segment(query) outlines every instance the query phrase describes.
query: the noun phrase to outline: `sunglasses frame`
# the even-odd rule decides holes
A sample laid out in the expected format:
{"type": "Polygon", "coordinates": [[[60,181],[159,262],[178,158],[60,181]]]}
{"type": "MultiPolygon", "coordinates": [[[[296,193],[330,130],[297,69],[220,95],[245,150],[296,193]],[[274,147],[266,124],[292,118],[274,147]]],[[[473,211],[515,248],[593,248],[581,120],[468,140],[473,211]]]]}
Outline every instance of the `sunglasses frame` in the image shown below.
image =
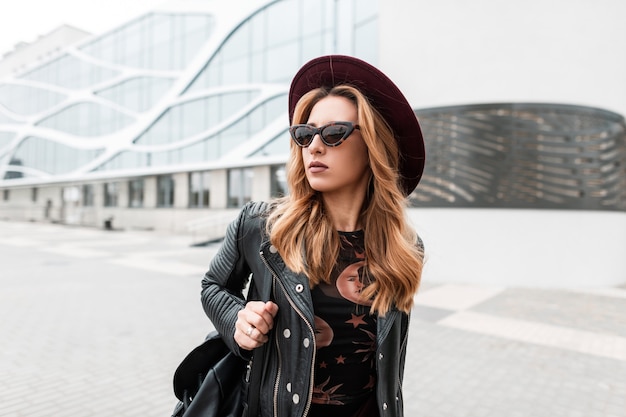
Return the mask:
{"type": "Polygon", "coordinates": [[[318,127],[308,124],[297,124],[289,127],[289,132],[292,139],[297,145],[303,148],[310,146],[315,136],[319,135],[322,142],[329,147],[334,147],[338,146],[342,143],[356,130],[360,130],[360,126],[352,122],[336,121],[318,127]],[[348,128],[343,137],[334,143],[328,143],[322,132],[325,128],[337,125],[344,126],[348,128]],[[296,139],[295,134],[296,130],[302,127],[312,128],[313,134],[310,141],[306,144],[302,144],[296,139]]]}

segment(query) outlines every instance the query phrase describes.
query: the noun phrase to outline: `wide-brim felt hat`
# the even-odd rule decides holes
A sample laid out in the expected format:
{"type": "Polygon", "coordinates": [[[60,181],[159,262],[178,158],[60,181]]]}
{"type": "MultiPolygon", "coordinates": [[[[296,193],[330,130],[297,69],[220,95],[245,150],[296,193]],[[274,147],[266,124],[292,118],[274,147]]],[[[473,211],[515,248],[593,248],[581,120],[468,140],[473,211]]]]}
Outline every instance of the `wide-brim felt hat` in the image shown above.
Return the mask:
{"type": "Polygon", "coordinates": [[[342,55],[328,55],[313,59],[302,66],[293,79],[291,85],[289,95],[289,123],[292,124],[295,106],[302,96],[311,90],[319,87],[330,88],[338,85],[347,84],[355,87],[366,96],[373,107],[380,113],[392,130],[397,141],[400,155],[400,160],[398,169],[403,190],[406,196],[410,195],[421,179],[425,162],[425,150],[422,132],[417,118],[412,108],[405,97],[396,85],[383,72],[366,62],[354,57],[342,55]]]}

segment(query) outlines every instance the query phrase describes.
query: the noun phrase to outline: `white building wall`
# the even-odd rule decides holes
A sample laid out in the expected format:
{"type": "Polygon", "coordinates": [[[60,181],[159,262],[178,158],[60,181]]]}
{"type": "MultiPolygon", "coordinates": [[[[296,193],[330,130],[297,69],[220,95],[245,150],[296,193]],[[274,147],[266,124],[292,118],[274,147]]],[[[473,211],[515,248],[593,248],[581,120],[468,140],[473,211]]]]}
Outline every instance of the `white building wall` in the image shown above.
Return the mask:
{"type": "Polygon", "coordinates": [[[210,189],[210,208],[215,209],[224,209],[227,207],[228,189],[228,172],[225,168],[220,170],[216,170],[211,172],[210,180],[211,184],[210,189]]]}
{"type": "Polygon", "coordinates": [[[31,198],[30,189],[10,189],[8,192],[8,199],[4,201],[4,189],[0,194],[0,208],[2,208],[3,217],[9,219],[17,219],[21,221],[30,220],[29,216],[30,206],[32,205],[31,198]]]}
{"type": "Polygon", "coordinates": [[[33,201],[33,188],[31,188],[26,190],[22,193],[23,203],[25,207],[24,211],[26,220],[30,221],[34,221],[41,220],[44,216],[45,213],[43,211],[41,198],[39,196],[39,191],[37,191],[37,196],[36,201],[33,201]]]}
{"type": "Polygon", "coordinates": [[[144,208],[155,208],[157,201],[157,182],[155,176],[150,176],[145,178],[144,183],[144,205],[143,203],[144,208]]]}
{"type": "Polygon", "coordinates": [[[189,175],[186,171],[182,173],[177,173],[173,175],[174,183],[174,207],[182,209],[188,208],[189,204],[189,175]]]}
{"type": "Polygon", "coordinates": [[[463,209],[409,209],[410,219],[425,243],[427,261],[424,270],[424,282],[433,283],[453,282],[501,286],[518,286],[551,288],[566,287],[602,287],[622,285],[626,282],[626,213],[620,212],[567,210],[463,209]]]}
{"type": "Polygon", "coordinates": [[[251,199],[254,201],[260,201],[267,200],[271,193],[270,186],[271,166],[259,166],[253,168],[253,182],[251,199]]]}
{"type": "Polygon", "coordinates": [[[514,3],[498,0],[441,0],[437,1],[415,0],[380,0],[380,66],[400,87],[415,108],[490,102],[551,102],[595,106],[626,115],[626,27],[626,2],[619,0],[531,0],[514,3]]]}

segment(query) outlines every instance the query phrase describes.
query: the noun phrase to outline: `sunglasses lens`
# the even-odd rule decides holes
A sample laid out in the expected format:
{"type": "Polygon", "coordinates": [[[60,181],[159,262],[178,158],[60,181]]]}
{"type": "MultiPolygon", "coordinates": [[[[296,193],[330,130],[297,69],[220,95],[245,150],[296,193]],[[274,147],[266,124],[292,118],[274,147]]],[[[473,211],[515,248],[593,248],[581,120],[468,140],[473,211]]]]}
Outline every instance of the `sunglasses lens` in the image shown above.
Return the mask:
{"type": "Polygon", "coordinates": [[[332,145],[336,144],[346,137],[348,131],[348,127],[343,125],[331,125],[324,128],[322,132],[322,135],[327,143],[332,145]]]}
{"type": "Polygon", "coordinates": [[[315,133],[313,129],[307,126],[299,126],[292,130],[292,136],[297,143],[302,146],[307,146],[311,141],[315,133]]]}

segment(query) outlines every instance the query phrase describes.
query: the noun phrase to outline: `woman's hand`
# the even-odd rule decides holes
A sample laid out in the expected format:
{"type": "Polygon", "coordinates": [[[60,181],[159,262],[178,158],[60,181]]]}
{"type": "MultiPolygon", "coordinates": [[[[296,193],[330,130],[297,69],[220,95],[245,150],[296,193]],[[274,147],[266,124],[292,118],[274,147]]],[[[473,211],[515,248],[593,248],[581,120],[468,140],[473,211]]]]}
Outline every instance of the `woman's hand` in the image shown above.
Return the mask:
{"type": "Polygon", "coordinates": [[[238,312],[238,318],[235,324],[235,330],[234,337],[235,341],[242,349],[251,350],[260,346],[268,341],[268,333],[273,327],[275,317],[278,311],[278,307],[274,302],[251,301],[246,304],[245,308],[238,312]]]}

